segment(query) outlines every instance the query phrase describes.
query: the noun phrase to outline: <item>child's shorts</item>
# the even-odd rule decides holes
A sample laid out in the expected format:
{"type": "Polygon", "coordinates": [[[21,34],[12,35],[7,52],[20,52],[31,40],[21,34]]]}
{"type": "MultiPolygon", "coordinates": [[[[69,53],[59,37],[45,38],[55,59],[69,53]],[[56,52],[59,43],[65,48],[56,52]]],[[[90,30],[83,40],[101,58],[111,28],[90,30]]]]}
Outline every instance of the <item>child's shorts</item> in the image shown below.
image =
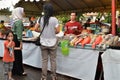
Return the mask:
{"type": "Polygon", "coordinates": [[[13,67],[13,62],[4,62],[3,64],[5,73],[11,72],[13,67]]]}

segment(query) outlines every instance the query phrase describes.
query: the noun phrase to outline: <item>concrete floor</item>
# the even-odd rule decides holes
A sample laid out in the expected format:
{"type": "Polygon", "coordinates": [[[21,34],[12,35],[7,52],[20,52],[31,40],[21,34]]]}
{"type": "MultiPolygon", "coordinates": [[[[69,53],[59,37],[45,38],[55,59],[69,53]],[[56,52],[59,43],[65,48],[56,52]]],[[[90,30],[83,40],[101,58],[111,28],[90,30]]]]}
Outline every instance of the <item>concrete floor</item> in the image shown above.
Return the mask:
{"type": "MultiPolygon", "coordinates": [[[[27,76],[19,76],[15,75],[12,77],[16,80],[40,80],[41,76],[41,69],[35,68],[30,66],[24,65],[24,68],[27,73],[27,76]]],[[[81,79],[77,79],[66,76],[58,74],[57,73],[58,79],[59,80],[79,80],[81,79]]],[[[0,80],[4,80],[3,69],[3,65],[1,57],[0,59],[0,80]]],[[[48,73],[48,79],[46,80],[51,80],[50,73],[49,71],[48,73]]]]}

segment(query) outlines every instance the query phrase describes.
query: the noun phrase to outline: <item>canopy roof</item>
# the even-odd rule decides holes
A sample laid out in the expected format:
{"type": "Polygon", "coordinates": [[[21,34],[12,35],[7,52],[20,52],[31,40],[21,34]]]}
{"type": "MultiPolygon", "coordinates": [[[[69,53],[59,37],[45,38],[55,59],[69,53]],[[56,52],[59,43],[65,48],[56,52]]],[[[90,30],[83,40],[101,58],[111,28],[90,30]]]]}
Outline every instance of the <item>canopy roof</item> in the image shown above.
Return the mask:
{"type": "MultiPolygon", "coordinates": [[[[40,0],[39,2],[35,2],[34,0],[34,2],[30,2],[30,1],[25,2],[25,0],[20,0],[19,3],[16,4],[16,8],[18,6],[24,7],[25,11],[26,14],[31,15],[40,15],[42,11],[42,6],[45,4],[43,3],[50,2],[53,6],[56,14],[61,13],[68,13],[74,11],[83,13],[84,12],[94,12],[103,11],[101,12],[105,11],[105,12],[109,10],[110,12],[111,8],[111,0],[50,0],[44,1],[40,0]]],[[[117,9],[120,8],[120,0],[116,0],[117,5],[116,7],[117,9]]]]}

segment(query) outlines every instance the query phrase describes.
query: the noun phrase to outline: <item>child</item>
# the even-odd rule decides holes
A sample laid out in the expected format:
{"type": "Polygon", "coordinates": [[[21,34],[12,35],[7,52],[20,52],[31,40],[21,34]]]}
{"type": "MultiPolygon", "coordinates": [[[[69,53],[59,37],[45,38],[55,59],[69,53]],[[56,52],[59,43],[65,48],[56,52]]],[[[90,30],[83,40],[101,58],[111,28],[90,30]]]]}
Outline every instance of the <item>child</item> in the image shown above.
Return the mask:
{"type": "Polygon", "coordinates": [[[14,48],[15,44],[13,40],[13,32],[11,31],[7,31],[6,36],[6,40],[4,42],[4,53],[3,60],[4,72],[4,76],[5,80],[14,80],[12,77],[12,72],[14,57],[14,48]]]}

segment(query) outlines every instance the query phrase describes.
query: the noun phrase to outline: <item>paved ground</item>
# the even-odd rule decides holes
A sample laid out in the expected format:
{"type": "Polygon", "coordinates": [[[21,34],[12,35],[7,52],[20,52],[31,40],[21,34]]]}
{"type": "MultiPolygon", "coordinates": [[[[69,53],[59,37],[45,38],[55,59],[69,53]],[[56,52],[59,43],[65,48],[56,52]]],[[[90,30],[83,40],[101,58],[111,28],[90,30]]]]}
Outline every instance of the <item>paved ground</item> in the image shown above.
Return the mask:
{"type": "MultiPolygon", "coordinates": [[[[27,76],[13,76],[15,80],[40,80],[41,76],[41,69],[31,67],[31,66],[24,65],[25,71],[27,72],[27,76]]],[[[58,74],[58,80],[79,80],[81,79],[77,79],[66,76],[58,74]]],[[[4,80],[3,77],[4,79],[3,72],[3,66],[1,58],[0,59],[0,80],[4,80]]],[[[49,78],[51,78],[49,74],[48,75],[48,79],[46,80],[52,80],[49,78]]]]}

